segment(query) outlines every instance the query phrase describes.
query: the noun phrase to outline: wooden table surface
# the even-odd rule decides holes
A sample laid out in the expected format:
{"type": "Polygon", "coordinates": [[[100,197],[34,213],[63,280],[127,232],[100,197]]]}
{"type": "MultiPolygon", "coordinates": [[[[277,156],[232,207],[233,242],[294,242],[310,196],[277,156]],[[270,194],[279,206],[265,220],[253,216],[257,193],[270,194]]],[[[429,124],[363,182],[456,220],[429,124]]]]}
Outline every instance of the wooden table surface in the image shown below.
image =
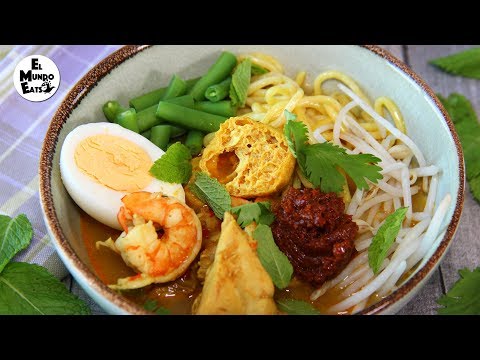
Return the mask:
{"type": "MultiPolygon", "coordinates": [[[[463,213],[455,239],[438,270],[436,270],[427,284],[399,313],[405,315],[436,314],[436,300],[449,289],[458,278],[458,270],[466,267],[473,269],[480,265],[480,241],[478,241],[478,233],[480,229],[480,218],[478,214],[480,206],[472,197],[467,186],[463,213]]],[[[428,64],[429,59],[447,55],[472,47],[461,45],[381,45],[394,55],[405,62],[431,86],[435,92],[447,96],[453,92],[458,92],[469,98],[478,114],[480,114],[480,80],[475,80],[452,76],[442,72],[428,64]]],[[[73,279],[67,278],[65,282],[71,291],[87,301],[90,305],[94,314],[100,314],[104,313],[83,291],[73,279]]]]}

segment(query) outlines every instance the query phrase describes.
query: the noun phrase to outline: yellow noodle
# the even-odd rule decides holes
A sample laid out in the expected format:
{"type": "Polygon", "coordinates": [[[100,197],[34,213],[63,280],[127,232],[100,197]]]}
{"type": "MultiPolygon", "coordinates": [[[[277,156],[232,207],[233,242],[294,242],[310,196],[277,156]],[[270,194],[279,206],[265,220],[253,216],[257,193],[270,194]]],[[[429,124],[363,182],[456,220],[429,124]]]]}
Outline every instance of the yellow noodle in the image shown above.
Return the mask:
{"type": "Polygon", "coordinates": [[[295,93],[286,105],[284,109],[281,113],[279,117],[273,122],[270,125],[274,127],[282,127],[286,120],[285,119],[284,110],[286,110],[290,112],[293,112],[299,101],[303,96],[304,94],[303,89],[299,88],[298,89],[296,93],[295,93]]]}
{"type": "Polygon", "coordinates": [[[406,134],[406,129],[404,120],[402,115],[397,105],[390,99],[386,97],[380,97],[375,100],[374,106],[374,110],[380,115],[384,117],[384,108],[388,111],[394,122],[396,127],[403,133],[406,134]]]}
{"type": "Polygon", "coordinates": [[[242,54],[237,57],[240,62],[246,58],[250,58],[253,63],[266,69],[272,72],[276,72],[283,73],[284,71],[282,64],[272,56],[263,53],[257,52],[246,54],[242,54]]]}
{"type": "Polygon", "coordinates": [[[267,104],[272,105],[279,101],[289,100],[292,96],[295,93],[296,89],[291,87],[292,86],[284,85],[276,85],[278,86],[273,86],[266,91],[265,95],[265,99],[267,103],[267,104]]]}
{"type": "Polygon", "coordinates": [[[351,89],[355,93],[364,100],[370,104],[370,101],[360,88],[355,81],[345,74],[338,71],[327,71],[318,75],[314,82],[314,95],[321,95],[322,93],[321,87],[323,83],[327,80],[337,80],[343,83],[351,89]]]}
{"type": "Polygon", "coordinates": [[[251,95],[256,91],[266,87],[276,85],[283,84],[290,85],[296,88],[299,88],[298,84],[292,79],[282,74],[278,73],[268,73],[258,77],[256,81],[250,83],[247,93],[247,95],[251,95]]]}
{"type": "Polygon", "coordinates": [[[296,83],[300,86],[302,86],[306,78],[306,72],[304,71],[302,71],[298,73],[295,78],[296,83]]]}

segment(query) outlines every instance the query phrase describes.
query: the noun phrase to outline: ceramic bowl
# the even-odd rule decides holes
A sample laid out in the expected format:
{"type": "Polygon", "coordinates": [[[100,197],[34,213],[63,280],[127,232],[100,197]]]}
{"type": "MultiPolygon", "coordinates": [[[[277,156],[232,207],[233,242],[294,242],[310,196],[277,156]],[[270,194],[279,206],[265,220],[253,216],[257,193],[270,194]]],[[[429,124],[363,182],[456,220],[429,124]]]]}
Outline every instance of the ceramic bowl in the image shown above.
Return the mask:
{"type": "Polygon", "coordinates": [[[392,98],[398,105],[404,115],[409,136],[419,145],[429,163],[437,164],[443,171],[439,179],[437,202],[449,192],[453,199],[445,220],[446,231],[442,239],[437,239],[429,252],[430,256],[419,267],[406,283],[386,298],[364,310],[361,314],[393,314],[403,307],[427,281],[439,264],[453,239],[458,225],[463,205],[464,187],[464,165],[462,151],[452,123],[444,109],[433,92],[424,81],[403,63],[381,48],[373,46],[216,46],[125,46],[102,61],[91,70],[76,84],[63,101],[53,118],[46,135],[40,161],[40,192],[45,221],[54,245],[66,266],[85,291],[107,312],[113,314],[145,314],[145,310],[111,290],[98,279],[93,270],[81,239],[79,227],[79,209],[69,196],[61,181],[59,165],[60,150],[67,134],[76,127],[85,123],[105,121],[101,108],[107,100],[116,99],[125,105],[131,97],[141,94],[168,83],[171,74],[175,73],[185,78],[192,78],[204,73],[223,49],[237,53],[260,51],[276,56],[285,67],[287,74],[294,75],[297,70],[306,70],[310,76],[329,69],[337,69],[353,77],[371,97],[386,96],[392,98]]]}

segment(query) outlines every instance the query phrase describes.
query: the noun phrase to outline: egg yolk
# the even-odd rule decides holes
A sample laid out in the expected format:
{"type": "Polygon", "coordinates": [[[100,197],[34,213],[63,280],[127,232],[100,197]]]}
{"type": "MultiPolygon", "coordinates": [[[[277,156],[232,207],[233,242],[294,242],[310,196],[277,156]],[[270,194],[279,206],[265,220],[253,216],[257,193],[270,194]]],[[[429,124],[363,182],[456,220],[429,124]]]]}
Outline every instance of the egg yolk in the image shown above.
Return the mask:
{"type": "Polygon", "coordinates": [[[94,179],[101,184],[112,189],[119,191],[131,192],[140,190],[144,188],[151,182],[152,178],[149,172],[152,162],[149,156],[144,150],[134,143],[124,138],[116,136],[100,134],[88,137],[83,140],[77,145],[74,155],[77,167],[86,174],[94,179]]]}

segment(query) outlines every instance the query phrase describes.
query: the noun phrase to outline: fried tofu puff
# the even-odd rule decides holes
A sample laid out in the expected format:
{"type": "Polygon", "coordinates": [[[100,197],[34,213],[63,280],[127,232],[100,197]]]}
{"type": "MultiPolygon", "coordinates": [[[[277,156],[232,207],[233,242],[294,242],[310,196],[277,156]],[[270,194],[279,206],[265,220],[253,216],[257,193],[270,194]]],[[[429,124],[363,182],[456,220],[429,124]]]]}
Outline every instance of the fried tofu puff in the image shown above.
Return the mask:
{"type": "Polygon", "coordinates": [[[224,184],[227,190],[231,195],[246,198],[265,196],[278,192],[288,184],[295,168],[295,159],[289,150],[287,142],[282,132],[270,126],[253,120],[247,117],[233,117],[224,122],[204,151],[199,167],[210,176],[218,179],[220,183],[224,184]]]}

